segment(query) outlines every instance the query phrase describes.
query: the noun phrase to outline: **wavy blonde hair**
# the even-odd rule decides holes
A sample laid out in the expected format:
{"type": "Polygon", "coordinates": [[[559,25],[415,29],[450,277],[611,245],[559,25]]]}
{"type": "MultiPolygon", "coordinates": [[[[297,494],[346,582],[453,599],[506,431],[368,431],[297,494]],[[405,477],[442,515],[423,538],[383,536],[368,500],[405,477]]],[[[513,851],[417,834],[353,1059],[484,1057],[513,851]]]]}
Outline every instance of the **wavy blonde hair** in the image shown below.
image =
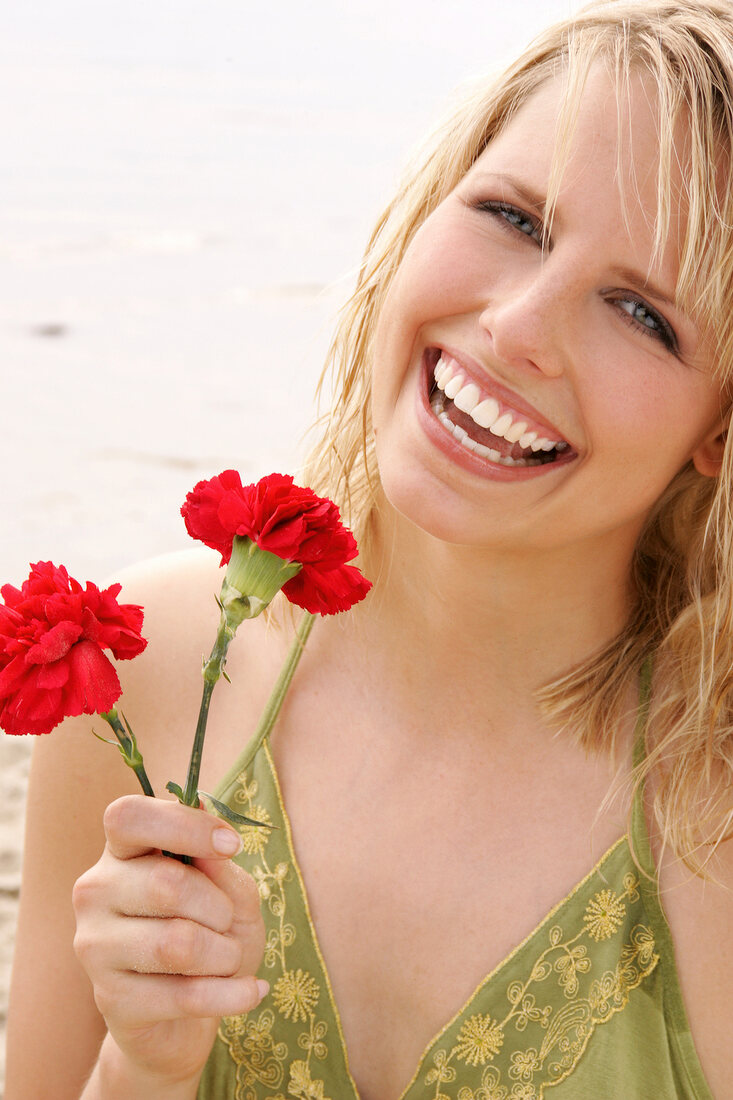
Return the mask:
{"type": "MultiPolygon", "coordinates": [[[[675,125],[682,117],[689,126],[690,146],[683,197],[689,212],[682,248],[677,293],[679,300],[716,334],[716,369],[724,393],[729,392],[733,369],[733,4],[712,0],[602,0],[543,33],[502,76],[475,88],[437,131],[408,168],[399,191],[378,220],[361,263],[355,289],[342,312],[323,375],[333,377],[334,400],[307,466],[308,482],[337,501],[358,539],[367,541],[379,483],[371,422],[371,350],[380,309],[413,235],[525,101],[550,77],[563,72],[567,81],[547,204],[552,211],[588,73],[597,62],[605,63],[622,93],[633,73],[647,74],[657,88],[660,161],[654,255],[662,252],[677,199],[672,186],[675,125]]],[[[654,686],[649,718],[648,752],[638,776],[655,769],[653,812],[665,843],[698,870],[730,827],[733,771],[733,445],[728,435],[721,474],[714,479],[699,475],[690,462],[673,480],[645,524],[632,564],[637,600],[627,628],[605,649],[543,689],[540,702],[558,723],[577,729],[585,746],[613,751],[629,690],[646,655],[654,655],[654,686]]]]}

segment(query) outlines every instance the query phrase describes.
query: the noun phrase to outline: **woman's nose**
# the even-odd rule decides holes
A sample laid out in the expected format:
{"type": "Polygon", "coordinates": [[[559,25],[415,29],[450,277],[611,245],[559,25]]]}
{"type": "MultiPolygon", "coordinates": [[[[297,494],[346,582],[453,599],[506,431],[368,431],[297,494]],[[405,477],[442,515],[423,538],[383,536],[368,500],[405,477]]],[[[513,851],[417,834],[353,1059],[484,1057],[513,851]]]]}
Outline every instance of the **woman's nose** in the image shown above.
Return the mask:
{"type": "Polygon", "coordinates": [[[494,287],[480,317],[480,323],[491,344],[492,354],[499,360],[515,367],[537,371],[551,377],[560,376],[567,367],[572,308],[572,290],[556,273],[550,271],[550,260],[545,260],[541,268],[525,274],[519,283],[494,287]]]}

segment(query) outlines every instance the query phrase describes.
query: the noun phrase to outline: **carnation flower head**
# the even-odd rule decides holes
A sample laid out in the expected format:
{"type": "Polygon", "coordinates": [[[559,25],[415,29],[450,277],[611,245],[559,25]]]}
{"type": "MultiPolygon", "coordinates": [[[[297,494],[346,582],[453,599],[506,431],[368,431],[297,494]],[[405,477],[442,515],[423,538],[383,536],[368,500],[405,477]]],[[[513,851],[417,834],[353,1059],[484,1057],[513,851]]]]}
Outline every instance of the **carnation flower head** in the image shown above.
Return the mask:
{"type": "Polygon", "coordinates": [[[289,475],[271,474],[254,484],[243,486],[239,474],[233,470],[228,470],[208,480],[202,481],[189,493],[181,510],[189,534],[219,552],[222,565],[229,563],[235,538],[249,540],[262,550],[280,560],[302,567],[278,586],[290,601],[312,613],[331,614],[346,610],[365,597],[371,586],[356,567],[346,564],[358,555],[355,537],[343,526],[337,506],[330,499],[318,497],[311,489],[297,486],[289,475]]]}
{"type": "Polygon", "coordinates": [[[46,561],[31,566],[31,573],[20,589],[5,584],[0,591],[5,602],[0,607],[0,726],[9,734],[47,734],[66,717],[109,711],[122,693],[117,673],[104,651],[108,650],[116,659],[130,659],[140,654],[147,644],[140,634],[144,614],[138,605],[120,604],[116,599],[122,587],[117,583],[102,591],[89,581],[84,587],[69,575],[65,568],[46,561]]]}

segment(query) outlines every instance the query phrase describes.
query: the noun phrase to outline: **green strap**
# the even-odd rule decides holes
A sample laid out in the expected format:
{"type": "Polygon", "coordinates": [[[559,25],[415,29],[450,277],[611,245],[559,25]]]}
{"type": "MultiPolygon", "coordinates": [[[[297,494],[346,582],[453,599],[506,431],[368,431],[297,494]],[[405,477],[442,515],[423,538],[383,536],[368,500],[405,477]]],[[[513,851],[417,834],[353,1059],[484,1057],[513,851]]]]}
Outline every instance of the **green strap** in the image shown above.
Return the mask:
{"type": "MultiPolygon", "coordinates": [[[[645,783],[643,779],[636,779],[631,818],[631,837],[633,852],[641,868],[656,883],[656,871],[647,828],[644,803],[645,783]]],[[[635,774],[643,763],[646,755],[646,737],[651,690],[652,674],[652,660],[649,656],[644,659],[640,672],[639,695],[639,705],[633,753],[633,765],[635,774]]]]}
{"type": "Polygon", "coordinates": [[[256,728],[248,747],[247,763],[252,759],[272,729],[280,711],[294,674],[303,652],[315,618],[314,614],[306,612],[298,624],[294,638],[269,698],[263,710],[256,728]]]}

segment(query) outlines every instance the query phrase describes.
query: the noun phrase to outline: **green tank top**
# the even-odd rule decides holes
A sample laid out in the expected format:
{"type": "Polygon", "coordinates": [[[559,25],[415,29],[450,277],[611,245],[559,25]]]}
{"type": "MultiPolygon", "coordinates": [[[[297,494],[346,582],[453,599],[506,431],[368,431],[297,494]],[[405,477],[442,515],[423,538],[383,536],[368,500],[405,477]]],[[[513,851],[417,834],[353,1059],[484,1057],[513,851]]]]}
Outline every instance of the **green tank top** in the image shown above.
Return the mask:
{"type": "MultiPolygon", "coordinates": [[[[401,1100],[540,1100],[546,1093],[556,1100],[713,1100],[695,1051],[681,995],[669,928],[659,901],[641,799],[636,796],[630,836],[619,839],[589,873],[483,981],[425,1049],[401,1100]],[[633,862],[631,844],[636,852],[648,877],[633,862]]],[[[272,830],[242,827],[244,850],[237,860],[258,883],[267,931],[266,950],[260,972],[272,989],[256,1011],[223,1019],[199,1087],[198,1100],[359,1100],[350,1071],[338,1010],[314,926],[268,741],[268,737],[298,653],[263,725],[219,787],[217,797],[242,814],[279,826],[272,830]]],[[[644,711],[650,676],[644,673],[636,752],[643,750],[644,711]]]]}

